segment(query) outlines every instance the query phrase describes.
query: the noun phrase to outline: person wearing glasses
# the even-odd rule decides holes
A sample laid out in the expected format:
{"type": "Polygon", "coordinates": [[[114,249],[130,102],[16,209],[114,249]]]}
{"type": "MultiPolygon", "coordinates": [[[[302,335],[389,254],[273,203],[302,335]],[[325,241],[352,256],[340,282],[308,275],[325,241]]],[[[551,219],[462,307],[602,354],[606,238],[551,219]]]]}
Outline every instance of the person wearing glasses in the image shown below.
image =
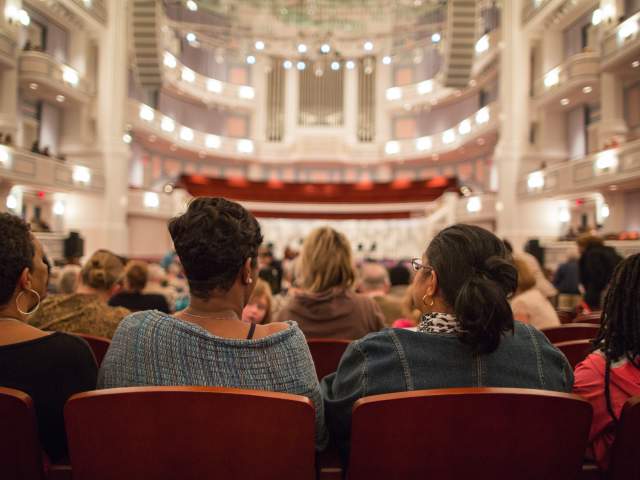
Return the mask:
{"type": "Polygon", "coordinates": [[[544,335],[532,326],[514,321],[509,299],[517,288],[517,272],[502,241],[487,230],[475,226],[459,224],[444,229],[431,241],[422,257],[413,260],[412,265],[416,273],[412,287],[414,303],[420,308],[422,316],[416,332],[400,329],[388,329],[372,334],[350,344],[342,358],[336,372],[324,378],[321,385],[323,393],[328,427],[340,450],[344,462],[348,457],[352,406],[360,397],[413,390],[462,387],[501,387],[528,388],[570,392],[573,385],[572,369],[563,354],[550,344],[544,335]]]}
{"type": "Polygon", "coordinates": [[[315,368],[303,333],[294,322],[277,322],[266,324],[242,322],[242,309],[249,303],[258,279],[258,249],[263,239],[257,219],[240,205],[223,198],[200,197],[193,200],[185,213],[169,221],[169,231],[189,284],[191,299],[189,306],[173,316],[156,310],[141,311],[128,316],[119,325],[98,374],[98,388],[140,386],[217,386],[288,393],[309,397],[315,405],[316,419],[316,447],[321,450],[327,442],[322,400],[315,368]]]}

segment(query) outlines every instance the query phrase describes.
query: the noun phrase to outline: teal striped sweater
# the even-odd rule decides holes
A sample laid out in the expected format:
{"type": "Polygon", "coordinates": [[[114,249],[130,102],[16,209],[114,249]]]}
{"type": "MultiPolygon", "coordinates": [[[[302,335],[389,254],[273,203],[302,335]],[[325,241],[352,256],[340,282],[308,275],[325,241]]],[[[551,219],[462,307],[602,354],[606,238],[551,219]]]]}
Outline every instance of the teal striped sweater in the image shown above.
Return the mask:
{"type": "Polygon", "coordinates": [[[327,434],[324,422],[324,409],[318,381],[313,363],[304,335],[295,322],[289,322],[289,328],[264,338],[245,340],[218,337],[198,326],[157,311],[144,311],[129,315],[120,323],[100,369],[97,388],[108,388],[138,386],[217,386],[281,392],[307,396],[314,403],[316,411],[316,448],[323,449],[327,442],[327,434]]]}

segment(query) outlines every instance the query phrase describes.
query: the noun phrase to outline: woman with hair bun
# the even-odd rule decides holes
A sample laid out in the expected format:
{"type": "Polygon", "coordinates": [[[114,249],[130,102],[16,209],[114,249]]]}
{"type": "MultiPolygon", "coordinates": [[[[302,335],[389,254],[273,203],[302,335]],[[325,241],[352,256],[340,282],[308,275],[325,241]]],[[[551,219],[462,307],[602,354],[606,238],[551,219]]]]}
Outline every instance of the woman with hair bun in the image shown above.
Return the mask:
{"type": "Polygon", "coordinates": [[[137,312],[125,318],[119,327],[101,366],[98,382],[99,388],[109,388],[148,385],[219,386],[290,393],[309,397],[315,405],[316,423],[316,447],[322,450],[327,441],[322,398],[312,359],[303,333],[294,322],[248,323],[242,321],[242,311],[250,301],[258,280],[258,249],[263,239],[259,225],[254,216],[237,203],[217,197],[199,197],[191,201],[186,212],[170,221],[168,227],[189,284],[191,297],[189,306],[173,316],[156,311],[137,312]]]}
{"type": "Polygon", "coordinates": [[[94,335],[111,339],[120,321],[131,312],[125,308],[108,306],[108,302],[115,290],[117,282],[121,279],[124,271],[124,264],[120,258],[108,250],[97,250],[84,265],[80,273],[80,283],[76,292],[71,294],[52,295],[42,302],[41,308],[34,316],[30,323],[44,330],[49,330],[94,335]]]}
{"type": "Polygon", "coordinates": [[[371,334],[350,344],[341,360],[337,372],[324,378],[322,384],[326,413],[331,434],[335,437],[344,459],[348,458],[352,406],[360,397],[411,390],[463,387],[504,387],[541,389],[570,392],[573,384],[572,370],[564,356],[534,327],[514,321],[509,299],[517,287],[517,272],[504,245],[495,235],[479,227],[460,224],[444,229],[432,240],[422,258],[412,260],[416,275],[412,287],[414,302],[420,309],[422,315],[417,331],[390,329],[371,334]]]}

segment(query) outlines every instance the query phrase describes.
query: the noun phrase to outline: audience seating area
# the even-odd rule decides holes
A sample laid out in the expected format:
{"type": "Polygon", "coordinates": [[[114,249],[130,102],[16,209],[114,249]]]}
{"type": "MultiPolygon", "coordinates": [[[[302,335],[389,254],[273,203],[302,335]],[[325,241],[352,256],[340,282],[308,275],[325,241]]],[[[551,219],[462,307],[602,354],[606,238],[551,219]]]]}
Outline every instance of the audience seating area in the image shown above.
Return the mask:
{"type": "MultiPolygon", "coordinates": [[[[51,466],[45,476],[36,428],[34,409],[28,394],[0,387],[0,427],[11,435],[0,435],[2,479],[107,480],[130,478],[158,479],[249,478],[253,479],[314,478],[322,465],[316,465],[314,446],[314,413],[312,403],[305,397],[278,393],[207,387],[142,387],[93,391],[76,395],[68,401],[65,412],[72,467],[51,466]]],[[[578,396],[537,390],[492,388],[463,388],[406,392],[365,397],[354,406],[348,479],[352,480],[382,478],[436,478],[440,479],[499,478],[562,480],[575,478],[605,480],[593,467],[586,467],[579,476],[591,420],[591,406],[578,396]]],[[[640,426],[640,397],[631,398],[624,407],[612,453],[611,470],[606,480],[640,479],[637,436],[640,426]]]]}
{"type": "Polygon", "coordinates": [[[95,357],[98,367],[101,365],[104,358],[111,343],[109,339],[101,337],[85,334],[81,334],[77,333],[73,334],[85,340],[89,345],[95,357]]]}
{"type": "Polygon", "coordinates": [[[591,324],[574,323],[572,324],[567,324],[556,327],[549,327],[541,330],[547,337],[551,343],[555,344],[562,342],[587,339],[588,340],[595,338],[599,330],[599,326],[591,324]]]}
{"type": "Polygon", "coordinates": [[[584,360],[593,349],[591,340],[586,339],[576,340],[560,342],[554,344],[566,357],[572,368],[576,368],[577,364],[584,360]]]}

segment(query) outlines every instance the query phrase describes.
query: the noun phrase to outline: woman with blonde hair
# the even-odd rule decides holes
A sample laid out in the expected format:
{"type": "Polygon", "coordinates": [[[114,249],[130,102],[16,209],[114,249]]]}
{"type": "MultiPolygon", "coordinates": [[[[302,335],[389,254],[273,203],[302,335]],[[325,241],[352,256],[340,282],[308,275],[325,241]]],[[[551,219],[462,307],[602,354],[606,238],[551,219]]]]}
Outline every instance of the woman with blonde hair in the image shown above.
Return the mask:
{"type": "Polygon", "coordinates": [[[378,305],[370,298],[355,293],[352,288],[355,281],[355,274],[350,243],[343,234],[329,227],[322,227],[312,231],[305,240],[299,260],[299,270],[301,291],[294,295],[278,314],[278,321],[293,320],[297,322],[307,338],[359,339],[369,333],[385,328],[384,317],[378,305]]]}
{"type": "Polygon", "coordinates": [[[120,322],[130,312],[126,308],[109,306],[108,302],[116,289],[117,282],[121,280],[124,270],[124,265],[121,259],[113,253],[107,250],[97,250],[82,267],[80,274],[80,283],[75,293],[48,296],[43,302],[39,310],[30,320],[31,324],[45,330],[86,334],[111,338],[120,322]]]}
{"type": "Polygon", "coordinates": [[[518,274],[517,289],[514,296],[511,301],[514,318],[524,323],[530,324],[539,329],[556,326],[560,325],[559,317],[549,300],[536,288],[536,280],[533,273],[523,259],[516,257],[513,262],[518,274]]]}

